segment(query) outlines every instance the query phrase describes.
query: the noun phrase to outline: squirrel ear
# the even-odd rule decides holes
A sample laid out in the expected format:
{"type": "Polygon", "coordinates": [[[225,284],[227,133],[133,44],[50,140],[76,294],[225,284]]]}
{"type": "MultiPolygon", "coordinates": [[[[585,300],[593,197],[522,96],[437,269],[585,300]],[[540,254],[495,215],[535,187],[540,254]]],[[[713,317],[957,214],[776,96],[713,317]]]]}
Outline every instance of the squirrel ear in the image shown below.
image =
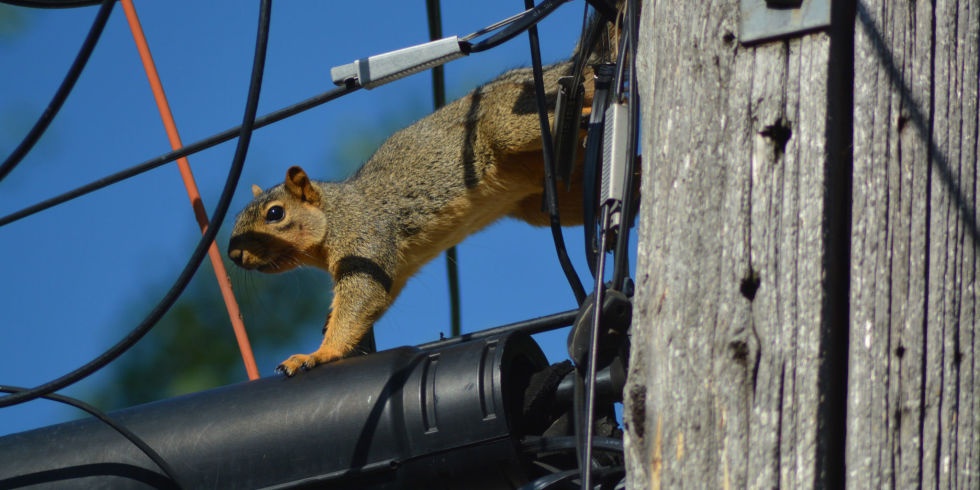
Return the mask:
{"type": "Polygon", "coordinates": [[[297,198],[314,205],[318,204],[320,200],[320,192],[309,179],[303,169],[298,166],[293,166],[288,169],[285,181],[285,185],[288,191],[297,198]]]}
{"type": "Polygon", "coordinates": [[[253,195],[253,197],[258,197],[263,192],[261,188],[257,185],[253,184],[251,188],[253,195]]]}

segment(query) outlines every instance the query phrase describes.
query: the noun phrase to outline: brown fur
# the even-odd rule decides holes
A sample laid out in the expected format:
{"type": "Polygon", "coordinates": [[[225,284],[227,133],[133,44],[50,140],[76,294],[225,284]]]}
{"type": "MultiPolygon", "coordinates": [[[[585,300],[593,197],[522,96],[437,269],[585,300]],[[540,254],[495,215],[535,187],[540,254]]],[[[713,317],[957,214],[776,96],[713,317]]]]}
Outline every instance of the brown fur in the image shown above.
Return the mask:
{"type": "MultiPolygon", "coordinates": [[[[335,183],[311,181],[300,167],[289,168],[284,183],[259,193],[238,217],[229,246],[229,256],[240,266],[265,272],[282,272],[303,264],[327,270],[334,278],[334,298],[323,341],[314,353],[293,355],[279,366],[287,375],[347,356],[386,310],[413,274],[443,251],[504,216],[512,216],[538,226],[548,224],[548,215],[542,210],[543,172],[540,130],[531,69],[518,69],[507,73],[390,137],[358,172],[347,181],[335,183]],[[282,206],[283,219],[267,222],[270,207],[282,206]]],[[[559,186],[563,224],[581,224],[581,169],[575,170],[571,191],[559,186]]],[[[553,107],[558,78],[570,71],[570,63],[549,66],[544,73],[549,107],[553,107]]],[[[586,75],[586,108],[591,104],[591,77],[586,75]]]]}

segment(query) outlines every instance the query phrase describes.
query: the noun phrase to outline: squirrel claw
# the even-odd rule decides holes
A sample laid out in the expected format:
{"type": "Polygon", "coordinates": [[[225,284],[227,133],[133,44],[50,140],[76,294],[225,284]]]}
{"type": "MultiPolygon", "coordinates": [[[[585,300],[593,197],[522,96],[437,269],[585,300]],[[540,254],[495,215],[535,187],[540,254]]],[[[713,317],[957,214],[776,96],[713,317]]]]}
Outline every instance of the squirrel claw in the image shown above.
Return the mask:
{"type": "Polygon", "coordinates": [[[288,368],[283,364],[279,364],[275,369],[275,373],[278,375],[284,375],[288,377],[290,377],[295,373],[292,371],[288,370],[288,368]]]}
{"type": "Polygon", "coordinates": [[[329,351],[324,352],[318,351],[311,354],[296,354],[281,363],[276,369],[276,373],[285,374],[288,378],[294,375],[300,370],[307,371],[315,367],[320,364],[324,364],[341,358],[342,356],[330,353],[329,351]]]}
{"type": "Polygon", "coordinates": [[[296,374],[299,369],[308,369],[307,365],[309,362],[309,356],[298,354],[292,356],[280,364],[276,369],[277,373],[284,374],[288,377],[291,377],[296,374]]]}

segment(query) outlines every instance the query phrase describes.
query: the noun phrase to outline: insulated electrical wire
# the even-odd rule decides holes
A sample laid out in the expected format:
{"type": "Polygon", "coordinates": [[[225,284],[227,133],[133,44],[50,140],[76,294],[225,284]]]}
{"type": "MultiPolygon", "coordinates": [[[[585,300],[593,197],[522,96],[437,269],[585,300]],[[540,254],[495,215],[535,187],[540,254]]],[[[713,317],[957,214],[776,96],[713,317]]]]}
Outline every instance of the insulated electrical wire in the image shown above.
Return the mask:
{"type": "MultiPolygon", "coordinates": [[[[107,176],[4,216],[0,218],[0,227],[132,177],[174,161],[179,158],[194,154],[232,139],[240,132],[241,125],[198,141],[113,174],[107,176]]],[[[509,28],[469,47],[471,52],[484,51],[499,45],[533,26],[567,0],[548,0],[538,6],[463,38],[464,41],[493,30],[501,25],[510,25],[509,28]]],[[[269,114],[255,120],[254,128],[258,129],[296,114],[318,106],[361,88],[355,85],[331,90],[269,114]]],[[[80,6],[85,4],[69,5],[70,1],[59,2],[53,1],[50,6],[80,6]]],[[[48,2],[35,2],[43,4],[48,2]]],[[[42,5],[30,5],[38,7],[42,5]]]]}
{"type": "MultiPolygon", "coordinates": [[[[635,166],[638,151],[639,115],[640,103],[636,72],[636,61],[638,40],[639,8],[639,0],[627,0],[627,8],[625,18],[627,31],[623,45],[620,50],[626,52],[628,67],[628,73],[627,90],[629,105],[628,124],[630,129],[627,141],[627,155],[634,159],[633,166],[635,166]]],[[[615,247],[612,281],[616,289],[626,292],[628,278],[628,255],[627,251],[630,228],[633,222],[634,201],[633,184],[636,173],[629,168],[625,173],[624,178],[623,199],[620,224],[615,247]]]]}
{"type": "Polygon", "coordinates": [[[62,82],[46,108],[27,135],[8,157],[0,165],[0,182],[4,179],[21,161],[31,150],[44,133],[61,108],[63,104],[71,92],[99,40],[112,11],[115,0],[104,0],[80,49],[62,82]]]}
{"type": "MultiPolygon", "coordinates": [[[[5,225],[169,163],[181,157],[196,153],[230,140],[239,135],[250,135],[252,130],[266,126],[348,94],[360,88],[355,86],[334,89],[258,118],[254,118],[254,109],[248,123],[225,131],[162,155],[0,218],[0,226],[5,225]]],[[[143,337],[175,301],[196,270],[207,250],[207,245],[217,233],[218,225],[209,228],[202,238],[185,268],[171,289],[148,315],[145,320],[119,342],[97,358],[67,375],[27,391],[0,398],[0,407],[9,406],[42,396],[67,386],[94,372],[113,360],[143,337]]],[[[508,29],[472,46],[477,51],[483,51],[499,45],[526,30],[531,31],[535,24],[567,0],[548,0],[534,8],[533,4],[524,12],[470,36],[470,38],[492,30],[500,25],[512,25],[508,29]]],[[[233,189],[241,170],[242,161],[238,161],[239,151],[236,156],[224,190],[214,213],[214,222],[220,224],[227,213],[231,195],[229,189],[233,189]]],[[[89,5],[97,2],[62,1],[21,2],[17,4],[35,7],[68,7],[89,5]]],[[[573,290],[579,303],[584,299],[585,294],[577,275],[571,267],[573,290]]],[[[557,234],[559,260],[571,268],[559,229],[557,234]]],[[[537,37],[534,31],[532,46],[532,60],[536,59],[538,76],[541,70],[540,51],[535,49],[537,37]]],[[[264,65],[265,45],[256,47],[256,63],[260,57],[264,65]]],[[[554,188],[553,167],[545,166],[553,178],[547,179],[554,188]]],[[[260,37],[267,36],[268,26],[262,27],[260,21],[260,37]]],[[[251,86],[249,104],[253,105],[251,90],[258,85],[251,86]]],[[[550,130],[544,130],[545,138],[550,137],[550,130]]],[[[544,95],[540,94],[539,101],[544,104],[544,95]]],[[[259,84],[262,77],[259,69],[259,84]]]]}
{"type": "MultiPolygon", "coordinates": [[[[603,134],[600,113],[593,113],[590,117],[589,127],[586,138],[583,162],[583,232],[585,243],[584,251],[587,264],[591,273],[595,275],[596,253],[596,214],[599,172],[598,167],[602,152],[602,142],[603,134]]],[[[586,4],[583,22],[583,27],[572,75],[575,80],[581,80],[586,64],[591,60],[600,39],[606,35],[606,23],[615,21],[615,17],[608,17],[598,11],[589,21],[589,4],[586,4]]],[[[600,85],[607,84],[605,75],[600,75],[605,67],[599,66],[594,69],[594,89],[599,92],[600,85]]],[[[604,60],[608,53],[600,52],[600,59],[604,60]]]]}
{"type": "MultiPolygon", "coordinates": [[[[0,227],[11,223],[148,171],[230,140],[239,134],[242,126],[238,126],[193,143],[120,171],[6,215],[0,218],[0,227]]],[[[468,44],[470,52],[485,51],[501,44],[532,27],[563,3],[570,0],[548,0],[541,4],[463,38],[464,41],[494,30],[503,25],[511,25],[507,29],[473,45],[468,44]]],[[[360,86],[354,85],[330,90],[295,104],[263,116],[255,120],[254,129],[261,128],[358,90],[360,86]]],[[[87,5],[91,3],[53,0],[52,1],[24,2],[19,3],[35,7],[67,7],[87,5]]],[[[112,0],[104,0],[108,3],[112,0]]]]}
{"type": "MultiPolygon", "coordinates": [[[[607,235],[601,232],[599,239],[599,251],[597,258],[592,321],[589,331],[589,345],[588,358],[582,383],[576,382],[575,387],[575,412],[574,416],[577,446],[577,454],[579,458],[579,468],[581,472],[581,486],[583,490],[591,488],[591,468],[593,436],[593,424],[595,400],[598,345],[602,313],[604,285],[605,248],[607,235]]],[[[602,230],[605,230],[609,222],[609,214],[605,205],[599,209],[602,216],[602,230]]]]}
{"type": "MultiPolygon", "coordinates": [[[[545,490],[570,481],[579,476],[579,469],[572,469],[553,473],[539,478],[520,487],[519,490],[545,490]]],[[[598,478],[604,482],[599,488],[613,488],[612,483],[621,479],[625,472],[625,468],[621,466],[615,467],[607,467],[597,468],[598,478]],[[613,477],[617,479],[612,481],[613,477]]],[[[570,488],[567,484],[555,488],[570,488]]]]}
{"type": "MultiPolygon", "coordinates": [[[[539,437],[527,437],[521,441],[521,450],[527,452],[541,453],[542,452],[549,452],[568,451],[576,449],[576,441],[574,436],[541,436],[539,437]]],[[[621,453],[624,451],[623,440],[610,437],[595,437],[592,441],[593,448],[600,450],[610,452],[621,453]]]]}
{"type": "MultiPolygon", "coordinates": [[[[606,242],[613,237],[606,234],[612,209],[604,204],[596,211],[594,202],[596,189],[589,179],[595,179],[598,168],[586,172],[586,225],[586,252],[588,263],[595,277],[594,302],[594,313],[589,330],[589,353],[585,366],[579,366],[580,377],[576,380],[573,406],[576,448],[578,467],[577,471],[558,473],[535,481],[533,488],[546,488],[577,476],[583,490],[592,488],[594,475],[592,460],[594,445],[593,424],[595,401],[595,382],[600,323],[603,302],[605,262],[607,247],[606,242]],[[601,221],[601,234],[596,238],[595,229],[597,219],[601,221]]],[[[631,1],[626,13],[626,27],[621,40],[616,66],[615,81],[610,88],[615,95],[616,101],[626,99],[630,105],[629,133],[627,143],[627,154],[633,156],[635,162],[638,121],[638,98],[636,90],[635,59],[637,4],[631,1]],[[626,88],[628,100],[624,97],[623,87],[626,88]],[[624,76],[630,77],[627,83],[624,76]]],[[[624,177],[626,188],[620,210],[621,218],[618,232],[615,236],[612,288],[622,291],[627,285],[627,259],[628,230],[632,223],[632,184],[633,172],[631,167],[624,177]]],[[[590,125],[586,161],[594,163],[601,159],[602,133],[590,125]]],[[[599,29],[591,29],[583,32],[579,56],[575,61],[577,68],[589,55],[593,46],[588,32],[599,29]]]]}
{"type": "MultiPolygon", "coordinates": [[[[90,6],[100,3],[100,0],[2,0],[0,3],[4,3],[12,5],[33,8],[45,8],[49,9],[62,8],[70,8],[90,6]]],[[[110,0],[110,4],[116,0],[110,0]]]]}
{"type": "Polygon", "coordinates": [[[418,348],[423,350],[439,348],[445,346],[517,332],[521,332],[530,335],[549,331],[570,326],[578,315],[578,309],[575,309],[500,326],[466,333],[456,337],[443,338],[439,340],[417,345],[418,348]]]}
{"type": "MultiPolygon", "coordinates": [[[[230,201],[242,170],[252,131],[357,90],[357,86],[344,87],[327,92],[257,119],[256,111],[264,67],[272,0],[262,0],[249,92],[242,125],[176,150],[1,218],[1,226],[64,202],[229,140],[238,135],[238,144],[226,182],[213,216],[215,225],[207,229],[174,285],[140,324],[119,342],[85,365],[57,379],[31,389],[0,387],[0,391],[14,393],[0,398],[0,408],[43,397],[73,405],[92,414],[132,441],[173,481],[177,482],[172,468],[138,437],[97,410],[79,401],[52,393],[72,384],[100,369],[127,350],[144,336],[173,304],[196,272],[227,213],[230,201]]],[[[526,11],[461,39],[469,53],[490,49],[528,31],[544,150],[546,203],[549,211],[557,255],[578,303],[585,300],[584,288],[567,255],[558,217],[553,147],[548,119],[536,25],[542,19],[567,0],[546,0],[536,7],[531,0],[525,0],[526,11]],[[469,40],[507,25],[507,27],[483,41],[469,45],[469,40]]],[[[103,0],[101,9],[85,42],[69,72],[48,108],[28,136],[0,167],[1,181],[32,148],[60,107],[85,64],[111,11],[113,0],[103,0]]],[[[579,447],[580,457],[585,455],[584,467],[543,478],[532,484],[534,488],[545,488],[581,474],[583,485],[589,485],[591,469],[589,454],[593,448],[606,451],[622,452],[622,442],[612,438],[594,438],[587,434],[584,442],[581,434],[573,438],[539,438],[524,444],[527,450],[570,450],[583,441],[586,448],[579,447]]],[[[636,154],[636,132],[638,121],[638,101],[635,70],[638,1],[629,0],[616,89],[626,87],[631,107],[629,124],[631,129],[628,146],[631,156],[636,154]],[[628,82],[621,80],[625,70],[629,77],[628,82]],[[628,71],[624,64],[626,58],[630,64],[628,71]]],[[[621,229],[616,242],[613,289],[622,289],[626,283],[626,247],[629,224],[632,220],[632,172],[627,172],[621,229]]],[[[5,3],[42,8],[64,8],[97,4],[94,0],[51,0],[47,1],[10,1],[5,3]]],[[[593,43],[583,37],[575,72],[579,74],[593,43]]],[[[600,261],[596,299],[601,298],[602,268],[600,261]]],[[[589,368],[594,369],[595,349],[593,344],[589,368]]],[[[586,406],[591,404],[594,387],[588,390],[586,406]]],[[[591,428],[591,415],[587,412],[585,425],[591,428]]],[[[573,311],[562,314],[562,320],[573,317],[573,311]]],[[[586,384],[595,380],[592,375],[587,377],[586,384]]],[[[600,476],[608,470],[597,468],[600,476]]]]}
{"type": "MultiPolygon", "coordinates": [[[[536,25],[532,24],[527,29],[530,46],[532,62],[532,70],[535,83],[535,94],[538,107],[539,119],[542,135],[544,166],[544,182],[545,198],[550,220],[551,229],[559,262],[572,290],[578,304],[582,304],[586,296],[582,283],[567,253],[561,228],[557,199],[557,188],[555,172],[554,151],[543,79],[543,71],[536,25]]],[[[525,0],[525,4],[529,11],[534,10],[533,0],[525,0]]],[[[549,1],[553,3],[560,3],[553,0],[549,1]]]]}
{"type": "Polygon", "coordinates": [[[271,10],[271,0],[262,0],[260,10],[252,72],[246,105],[237,148],[223,189],[212,217],[213,225],[208,227],[181,273],[171,288],[142,322],[121,340],[93,360],[65,375],[36,387],[0,398],[0,407],[15,405],[47,395],[83,379],[106,365],[128,350],[157,324],[158,320],[166,313],[186,287],[201,263],[223,222],[242,171],[256,115],[264,68],[271,10]]]}
{"type": "Polygon", "coordinates": [[[487,28],[462,38],[463,42],[493,30],[495,26],[499,28],[503,24],[506,28],[482,41],[468,45],[468,52],[480,52],[496,47],[526,31],[530,33],[537,23],[554,11],[557,7],[570,0],[547,0],[536,6],[532,2],[525,2],[526,8],[525,12],[518,14],[487,28]]]}
{"type": "MultiPolygon", "coordinates": [[[[136,165],[22,209],[0,218],[0,227],[98,190],[159,167],[183,157],[194,154],[233,139],[240,134],[242,126],[238,126],[161,155],[136,165]]],[[[359,86],[336,88],[256,119],[252,129],[258,129],[341,97],[359,89],[359,86]]]]}
{"type": "MultiPolygon", "coordinates": [[[[450,334],[455,337],[461,335],[461,300],[460,296],[457,247],[453,246],[445,251],[445,262],[447,273],[450,307],[450,334]]],[[[439,0],[426,0],[426,5],[429,35],[430,41],[435,41],[443,37],[442,31],[441,8],[439,0]]],[[[431,69],[432,77],[433,104],[435,111],[446,105],[444,65],[438,65],[431,69]]]]}
{"type": "MultiPolygon", "coordinates": [[[[188,488],[181,485],[176,475],[176,471],[152,447],[123,425],[117,422],[96,407],[77,399],[57,394],[50,394],[40,397],[75,407],[88,413],[114,430],[127,439],[157,465],[164,474],[179,488],[188,488]]],[[[27,391],[26,388],[4,385],[0,385],[0,392],[9,393],[16,393],[27,391]]]]}

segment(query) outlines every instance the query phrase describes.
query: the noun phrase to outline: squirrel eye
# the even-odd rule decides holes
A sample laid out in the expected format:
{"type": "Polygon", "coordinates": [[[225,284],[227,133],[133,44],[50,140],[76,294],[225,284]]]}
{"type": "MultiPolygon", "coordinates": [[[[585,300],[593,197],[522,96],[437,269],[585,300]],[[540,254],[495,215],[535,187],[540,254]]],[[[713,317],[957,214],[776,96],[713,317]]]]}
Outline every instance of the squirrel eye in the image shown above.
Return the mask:
{"type": "Polygon", "coordinates": [[[280,221],[284,218],[285,212],[284,207],[280,205],[276,205],[269,208],[265,218],[266,222],[271,223],[280,221]]]}

